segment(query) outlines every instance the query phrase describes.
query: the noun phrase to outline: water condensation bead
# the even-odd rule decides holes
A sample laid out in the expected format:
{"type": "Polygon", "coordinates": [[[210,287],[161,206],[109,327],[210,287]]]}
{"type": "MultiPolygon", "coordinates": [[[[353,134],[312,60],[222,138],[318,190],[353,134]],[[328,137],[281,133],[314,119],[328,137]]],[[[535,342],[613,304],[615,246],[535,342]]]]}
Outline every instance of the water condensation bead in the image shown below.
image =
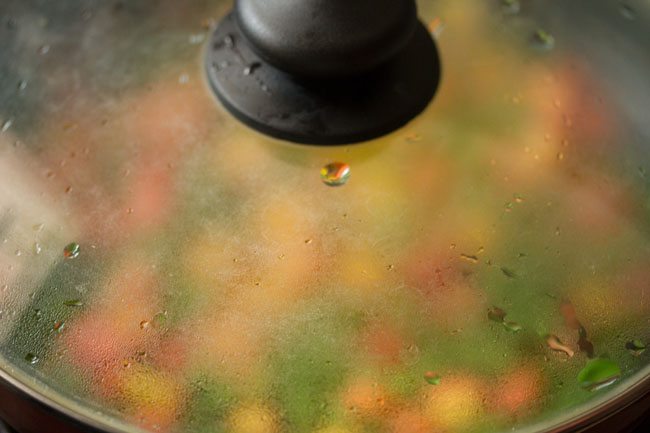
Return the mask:
{"type": "Polygon", "coordinates": [[[555,38],[551,34],[546,31],[542,29],[538,29],[534,34],[532,39],[533,45],[535,48],[541,51],[550,51],[554,49],[555,45],[555,38]]]}
{"type": "Polygon", "coordinates": [[[619,10],[621,15],[626,19],[632,21],[636,19],[636,13],[634,9],[628,4],[622,3],[620,6],[619,10]]]}
{"type": "Polygon", "coordinates": [[[572,357],[576,354],[572,349],[565,344],[556,336],[551,334],[546,337],[546,342],[549,348],[554,351],[561,352],[565,353],[568,357],[572,357]]]}
{"type": "Polygon", "coordinates": [[[580,372],[577,378],[580,385],[583,388],[590,391],[596,391],[608,387],[617,381],[621,375],[621,370],[617,363],[611,360],[604,358],[597,358],[589,361],[585,367],[580,372]]]}
{"type": "Polygon", "coordinates": [[[503,274],[504,275],[508,278],[510,279],[514,279],[517,278],[517,275],[515,271],[506,267],[501,267],[501,270],[503,274]]]}
{"type": "Polygon", "coordinates": [[[83,302],[81,300],[77,299],[71,299],[73,300],[68,300],[64,302],[64,305],[70,307],[79,307],[83,306],[83,302]]]}
{"type": "Polygon", "coordinates": [[[39,362],[40,358],[36,355],[32,353],[28,353],[25,357],[25,361],[32,365],[36,364],[39,362]]]}
{"type": "Polygon", "coordinates": [[[520,0],[502,0],[501,3],[501,9],[504,13],[509,14],[517,14],[519,13],[521,9],[521,5],[519,1],[520,0]]]}
{"type": "Polygon", "coordinates": [[[345,185],[348,181],[350,177],[351,171],[350,167],[348,164],[340,162],[335,162],[327,165],[322,168],[320,173],[322,181],[327,185],[333,187],[345,185]]]}
{"type": "Polygon", "coordinates": [[[63,331],[65,327],[65,322],[60,321],[56,321],[53,326],[53,330],[58,333],[64,332],[63,331]]]}
{"type": "Polygon", "coordinates": [[[64,248],[64,257],[67,259],[73,259],[78,257],[80,253],[80,244],[74,242],[69,244],[64,248]]]}
{"type": "Polygon", "coordinates": [[[0,129],[0,131],[4,133],[10,129],[13,123],[13,121],[14,120],[10,119],[2,123],[2,125],[0,129]]]}
{"type": "Polygon", "coordinates": [[[636,339],[637,340],[628,341],[625,346],[628,351],[634,356],[638,356],[642,355],[645,351],[646,347],[645,343],[640,340],[636,339]]]}
{"type": "Polygon", "coordinates": [[[496,307],[494,307],[488,311],[488,319],[495,322],[499,323],[503,323],[507,314],[503,309],[496,307]]]}
{"type": "Polygon", "coordinates": [[[513,333],[517,333],[523,330],[523,326],[516,322],[508,321],[504,321],[503,324],[504,328],[508,331],[513,333]]]}
{"type": "Polygon", "coordinates": [[[472,255],[465,254],[464,253],[460,255],[460,258],[465,261],[475,264],[479,262],[478,256],[472,255]]]}
{"type": "Polygon", "coordinates": [[[424,378],[427,383],[435,386],[440,385],[442,379],[441,375],[431,371],[427,371],[424,375],[424,378]]]}

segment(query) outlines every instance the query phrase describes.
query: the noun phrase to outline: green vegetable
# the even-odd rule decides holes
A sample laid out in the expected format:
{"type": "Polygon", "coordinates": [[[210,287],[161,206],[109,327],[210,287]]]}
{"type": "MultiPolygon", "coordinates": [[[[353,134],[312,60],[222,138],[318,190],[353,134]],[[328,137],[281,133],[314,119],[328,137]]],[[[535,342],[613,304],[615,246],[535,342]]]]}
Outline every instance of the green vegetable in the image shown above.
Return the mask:
{"type": "Polygon", "coordinates": [[[590,391],[595,391],[606,387],[617,381],[621,375],[620,367],[613,361],[603,358],[597,358],[589,361],[584,369],[579,372],[577,379],[582,387],[590,391]]]}

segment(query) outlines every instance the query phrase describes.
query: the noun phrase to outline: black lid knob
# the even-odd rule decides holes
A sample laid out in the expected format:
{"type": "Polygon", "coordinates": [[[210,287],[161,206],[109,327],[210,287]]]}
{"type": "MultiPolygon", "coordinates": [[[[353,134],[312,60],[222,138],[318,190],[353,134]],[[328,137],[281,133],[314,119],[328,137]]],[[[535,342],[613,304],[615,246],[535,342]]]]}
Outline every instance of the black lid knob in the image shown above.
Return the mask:
{"type": "Polygon", "coordinates": [[[417,18],[415,0],[237,0],[234,12],[224,17],[213,33],[206,57],[207,76],[214,91],[225,107],[242,122],[265,134],[301,143],[318,144],[342,144],[367,140],[384,135],[403,126],[425,109],[435,94],[440,78],[440,65],[435,43],[427,29],[417,18]]]}
{"type": "Polygon", "coordinates": [[[370,71],[392,58],[406,46],[412,37],[418,24],[415,0],[237,0],[236,7],[237,19],[242,32],[258,55],[271,64],[289,73],[306,77],[343,77],[357,75],[370,71]]]}

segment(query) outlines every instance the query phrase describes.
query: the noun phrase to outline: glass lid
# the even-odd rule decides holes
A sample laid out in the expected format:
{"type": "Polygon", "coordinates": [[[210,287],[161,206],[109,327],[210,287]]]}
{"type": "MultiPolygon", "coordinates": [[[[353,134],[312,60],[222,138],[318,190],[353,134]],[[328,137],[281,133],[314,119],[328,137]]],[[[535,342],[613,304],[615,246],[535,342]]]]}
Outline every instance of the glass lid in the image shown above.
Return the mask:
{"type": "Polygon", "coordinates": [[[650,240],[650,4],[646,1],[420,0],[419,16],[436,38],[443,74],[437,95],[424,113],[402,129],[366,143],[346,146],[305,146],[269,138],[244,126],[221,106],[206,80],[204,59],[214,25],[233,8],[230,0],[175,1],[1,0],[0,17],[0,377],[62,411],[107,431],[191,433],[480,433],[549,431],[595,413],[648,381],[650,374],[650,240]]]}

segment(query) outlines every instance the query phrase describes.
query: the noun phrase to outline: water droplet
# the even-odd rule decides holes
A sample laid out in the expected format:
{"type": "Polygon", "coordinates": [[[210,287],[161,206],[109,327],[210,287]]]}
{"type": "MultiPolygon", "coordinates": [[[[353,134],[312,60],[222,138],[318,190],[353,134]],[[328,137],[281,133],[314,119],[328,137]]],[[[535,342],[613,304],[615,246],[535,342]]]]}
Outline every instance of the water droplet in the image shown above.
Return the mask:
{"type": "Polygon", "coordinates": [[[391,264],[387,266],[387,270],[389,271],[393,271],[395,269],[394,265],[391,264]]]}
{"type": "Polygon", "coordinates": [[[541,51],[551,51],[555,46],[555,38],[551,34],[544,30],[539,29],[534,33],[533,38],[533,46],[537,49],[541,51]]]}
{"type": "Polygon", "coordinates": [[[18,258],[19,257],[22,255],[22,251],[19,249],[18,248],[15,252],[15,254],[18,258]]]}
{"type": "Polygon", "coordinates": [[[422,138],[420,134],[415,133],[411,133],[406,136],[406,141],[410,143],[413,143],[422,141],[422,138]]]}
{"type": "Polygon", "coordinates": [[[524,329],[519,323],[511,321],[504,321],[507,314],[502,308],[494,307],[488,311],[488,319],[495,322],[502,324],[507,331],[517,333],[524,329]]]}
{"type": "Polygon", "coordinates": [[[438,17],[434,19],[429,23],[429,30],[434,38],[439,38],[442,34],[445,28],[445,26],[442,20],[438,17]]]}
{"type": "Polygon", "coordinates": [[[563,152],[559,152],[556,157],[558,161],[563,161],[565,157],[564,153],[563,152]]]}
{"type": "Polygon", "coordinates": [[[26,80],[22,80],[18,82],[17,87],[18,91],[23,91],[27,88],[27,84],[28,84],[26,80]]]}
{"type": "Polygon", "coordinates": [[[311,239],[307,239],[303,242],[306,244],[310,244],[314,241],[311,239]]]}
{"type": "Polygon", "coordinates": [[[48,53],[49,53],[50,49],[50,45],[43,45],[38,49],[39,54],[44,55],[48,53]]]}
{"type": "Polygon", "coordinates": [[[28,353],[25,357],[25,361],[32,365],[37,364],[40,360],[40,358],[36,355],[32,353],[28,353]]]}
{"type": "Polygon", "coordinates": [[[230,66],[230,63],[227,61],[223,61],[217,64],[216,63],[212,65],[215,70],[215,71],[219,72],[222,71],[230,66]]]}
{"type": "Polygon", "coordinates": [[[11,119],[7,120],[3,123],[1,128],[0,129],[1,132],[3,133],[9,130],[11,127],[13,123],[13,121],[14,120],[11,119]]]}
{"type": "Polygon", "coordinates": [[[185,74],[181,74],[179,78],[179,84],[187,84],[190,80],[190,78],[188,74],[184,73],[185,74]]]}
{"type": "Polygon", "coordinates": [[[205,39],[205,35],[203,34],[191,34],[188,39],[190,44],[195,45],[201,44],[205,39]]]}
{"type": "Polygon", "coordinates": [[[59,321],[58,321],[54,323],[53,329],[54,331],[59,333],[63,332],[63,331],[65,327],[65,322],[59,321]]]}
{"type": "Polygon", "coordinates": [[[587,330],[581,325],[579,325],[579,336],[578,345],[581,351],[586,353],[589,358],[593,358],[595,353],[594,346],[592,342],[588,340],[587,330]]]}
{"type": "Polygon", "coordinates": [[[351,172],[350,165],[340,162],[334,162],[323,167],[320,172],[321,178],[324,183],[329,186],[335,187],[344,185],[348,182],[351,172]]]}
{"type": "Polygon", "coordinates": [[[436,386],[440,384],[442,380],[442,377],[438,374],[434,372],[430,371],[427,371],[424,375],[424,379],[428,384],[436,386]]]}
{"type": "Polygon", "coordinates": [[[575,353],[571,348],[562,343],[560,339],[556,336],[551,334],[546,337],[546,342],[549,348],[555,351],[563,352],[569,356],[569,357],[573,357],[575,353]]]}
{"type": "Polygon", "coordinates": [[[206,31],[212,30],[216,27],[217,23],[215,19],[213,18],[207,18],[201,21],[201,28],[206,31]]]}
{"type": "Polygon", "coordinates": [[[83,302],[81,300],[77,299],[70,299],[72,300],[68,300],[63,303],[65,306],[72,307],[79,307],[83,306],[83,302]]]}
{"type": "Polygon", "coordinates": [[[509,322],[504,321],[503,324],[504,328],[509,331],[515,333],[517,333],[523,330],[523,326],[516,322],[508,321],[509,322]]]}
{"type": "Polygon", "coordinates": [[[414,344],[412,344],[400,351],[400,358],[405,365],[410,366],[417,364],[420,359],[420,350],[418,346],[414,344]]]}
{"type": "Polygon", "coordinates": [[[246,76],[249,76],[255,73],[255,71],[261,67],[263,65],[262,64],[258,62],[255,62],[251,64],[244,68],[243,74],[246,76]]]}
{"type": "Polygon", "coordinates": [[[67,259],[73,259],[78,257],[80,253],[80,244],[74,242],[69,244],[64,248],[64,257],[67,259]]]}
{"type": "Polygon", "coordinates": [[[518,194],[514,194],[514,196],[513,196],[516,203],[520,204],[524,202],[525,202],[525,198],[522,196],[518,194]]]}
{"type": "Polygon", "coordinates": [[[35,243],[33,248],[36,255],[38,255],[42,252],[42,248],[40,244],[38,243],[39,242],[35,243]]]}
{"type": "Polygon", "coordinates": [[[620,4],[619,10],[620,14],[626,19],[632,21],[636,19],[636,12],[630,5],[623,3],[620,4]]]}
{"type": "Polygon", "coordinates": [[[521,6],[519,0],[501,0],[501,9],[504,13],[509,14],[517,14],[521,11],[521,6]]]}
{"type": "Polygon", "coordinates": [[[159,312],[154,315],[151,321],[151,323],[154,327],[158,329],[164,327],[167,321],[167,312],[159,312]]]}
{"type": "Polygon", "coordinates": [[[150,328],[151,324],[148,320],[142,320],[139,325],[142,330],[145,330],[150,328]]]}
{"type": "Polygon", "coordinates": [[[220,49],[224,48],[229,49],[233,49],[235,46],[235,40],[233,36],[232,35],[228,35],[214,45],[214,49],[220,49]]]}
{"type": "Polygon", "coordinates": [[[510,279],[514,279],[517,278],[517,274],[512,270],[508,268],[504,267],[501,267],[500,269],[505,276],[510,279]]]}
{"type": "Polygon", "coordinates": [[[460,254],[460,258],[468,262],[475,264],[479,262],[478,256],[465,254],[460,254]]]}
{"type": "Polygon", "coordinates": [[[631,354],[635,356],[639,356],[644,353],[646,349],[646,345],[640,340],[636,339],[637,340],[628,341],[625,346],[626,348],[631,354]]]}
{"type": "Polygon", "coordinates": [[[512,202],[507,202],[504,206],[504,211],[509,213],[510,212],[511,212],[514,206],[512,202]]]}
{"type": "Polygon", "coordinates": [[[599,358],[588,361],[585,367],[579,372],[577,379],[581,387],[590,391],[596,391],[609,386],[616,382],[621,377],[621,371],[619,366],[613,361],[603,358],[599,358]]]}
{"type": "Polygon", "coordinates": [[[494,307],[488,311],[488,319],[492,321],[494,321],[498,323],[502,323],[504,320],[507,314],[503,309],[496,307],[494,307]]]}

